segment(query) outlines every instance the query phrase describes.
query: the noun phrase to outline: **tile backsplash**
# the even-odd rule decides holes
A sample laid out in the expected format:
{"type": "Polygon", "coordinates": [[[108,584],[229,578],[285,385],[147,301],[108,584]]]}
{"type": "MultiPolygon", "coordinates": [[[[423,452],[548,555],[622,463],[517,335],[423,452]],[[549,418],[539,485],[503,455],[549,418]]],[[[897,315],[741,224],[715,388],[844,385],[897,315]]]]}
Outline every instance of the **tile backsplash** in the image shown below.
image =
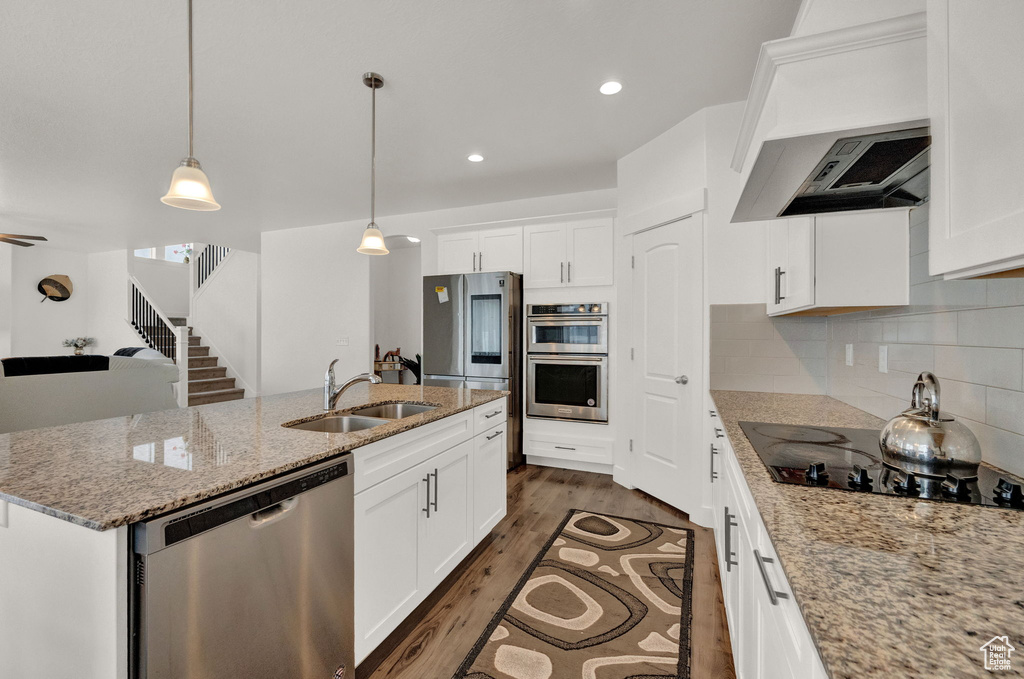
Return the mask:
{"type": "Polygon", "coordinates": [[[979,439],[986,461],[1017,474],[1024,474],[1024,279],[946,281],[927,274],[928,211],[926,206],[911,212],[911,276],[910,305],[814,319],[768,319],[764,305],[711,306],[711,388],[806,393],[824,393],[882,418],[889,419],[908,407],[913,382],[922,370],[932,371],[940,380],[942,410],[964,422],[979,439]],[[887,352],[887,373],[879,372],[881,347],[887,352]],[[846,345],[853,345],[853,366],[846,366],[846,345]],[[776,364],[759,362],[765,351],[776,364]],[[786,377],[801,378],[787,383],[786,377]]]}

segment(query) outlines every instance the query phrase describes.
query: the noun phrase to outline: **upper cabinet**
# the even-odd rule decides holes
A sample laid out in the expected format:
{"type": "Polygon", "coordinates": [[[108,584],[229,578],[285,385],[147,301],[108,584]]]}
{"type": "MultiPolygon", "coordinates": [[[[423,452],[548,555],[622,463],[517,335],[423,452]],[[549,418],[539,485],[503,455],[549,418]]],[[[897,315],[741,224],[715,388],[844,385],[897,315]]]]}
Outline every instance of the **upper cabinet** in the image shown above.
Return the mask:
{"type": "Polygon", "coordinates": [[[439,236],[437,240],[438,264],[438,273],[445,274],[502,271],[523,272],[523,230],[520,226],[509,228],[464,232],[439,236]]]}
{"type": "Polygon", "coordinates": [[[932,145],[929,273],[956,279],[998,273],[1024,276],[1024,139],[1019,126],[1020,111],[1024,109],[1024,89],[1019,85],[1024,71],[1024,47],[1019,34],[1024,22],[1024,3],[1019,0],[992,0],[981,5],[973,0],[928,0],[928,90],[932,145]]]}
{"type": "Polygon", "coordinates": [[[830,315],[880,307],[909,304],[909,211],[840,213],[776,220],[769,223],[767,306],[769,315],[830,315]]]}
{"type": "Polygon", "coordinates": [[[528,226],[523,229],[524,288],[572,287],[610,285],[613,281],[613,223],[611,217],[560,224],[549,224],[528,226]]]}

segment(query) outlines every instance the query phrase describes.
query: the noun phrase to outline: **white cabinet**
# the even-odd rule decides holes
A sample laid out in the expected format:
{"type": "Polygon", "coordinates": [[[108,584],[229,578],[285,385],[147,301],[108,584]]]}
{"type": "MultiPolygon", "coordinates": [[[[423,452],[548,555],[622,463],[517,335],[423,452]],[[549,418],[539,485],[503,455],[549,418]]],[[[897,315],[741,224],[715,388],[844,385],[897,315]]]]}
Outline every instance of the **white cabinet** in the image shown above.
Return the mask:
{"type": "Polygon", "coordinates": [[[981,5],[973,0],[929,0],[927,15],[928,73],[928,100],[932,134],[929,274],[962,278],[1024,268],[1024,136],[1020,132],[1020,112],[1024,107],[1024,89],[1019,85],[1024,69],[1024,47],[1019,34],[1024,22],[1024,4],[1018,0],[992,0],[981,5]]]}
{"type": "Polygon", "coordinates": [[[525,227],[523,236],[524,278],[523,284],[526,288],[575,287],[613,284],[613,226],[611,218],[606,218],[559,224],[544,224],[525,227]]]}
{"type": "Polygon", "coordinates": [[[523,272],[523,229],[519,227],[465,232],[438,236],[437,242],[438,260],[438,274],[469,273],[491,271],[510,271],[519,273],[523,272]]]}
{"type": "Polygon", "coordinates": [[[769,221],[768,274],[768,314],[831,315],[887,306],[901,306],[909,303],[909,210],[889,210],[874,212],[847,212],[769,221]]]}
{"type": "Polygon", "coordinates": [[[425,478],[429,478],[427,504],[428,510],[421,519],[424,531],[421,555],[422,578],[429,583],[438,584],[471,550],[474,545],[474,493],[473,480],[474,441],[467,441],[429,460],[424,466],[425,478]]]}
{"type": "Polygon", "coordinates": [[[502,420],[500,425],[475,437],[474,442],[474,500],[473,515],[474,537],[476,541],[482,540],[506,514],[506,494],[507,421],[502,420]]]}
{"type": "Polygon", "coordinates": [[[504,398],[355,450],[354,457],[355,483],[355,603],[356,661],[360,662],[390,634],[441,583],[506,514],[505,472],[506,410],[504,398]],[[473,428],[485,422],[491,426],[487,430],[473,428]]]}
{"type": "MultiPolygon", "coordinates": [[[[714,439],[719,450],[714,461],[717,476],[711,480],[715,507],[715,529],[721,582],[737,676],[741,679],[818,679],[826,676],[823,666],[745,480],[727,437],[714,439]]],[[[717,418],[711,417],[707,426],[722,428],[717,418]]]]}

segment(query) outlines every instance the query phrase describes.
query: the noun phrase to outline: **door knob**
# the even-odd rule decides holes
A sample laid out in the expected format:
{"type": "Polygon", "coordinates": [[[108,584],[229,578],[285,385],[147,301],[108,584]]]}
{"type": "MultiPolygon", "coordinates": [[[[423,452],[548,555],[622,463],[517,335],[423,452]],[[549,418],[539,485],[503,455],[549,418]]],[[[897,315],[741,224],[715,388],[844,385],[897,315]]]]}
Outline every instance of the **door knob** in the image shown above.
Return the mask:
{"type": "Polygon", "coordinates": [[[687,384],[689,380],[688,376],[684,375],[682,375],[674,379],[677,384],[681,384],[683,385],[687,384]]]}

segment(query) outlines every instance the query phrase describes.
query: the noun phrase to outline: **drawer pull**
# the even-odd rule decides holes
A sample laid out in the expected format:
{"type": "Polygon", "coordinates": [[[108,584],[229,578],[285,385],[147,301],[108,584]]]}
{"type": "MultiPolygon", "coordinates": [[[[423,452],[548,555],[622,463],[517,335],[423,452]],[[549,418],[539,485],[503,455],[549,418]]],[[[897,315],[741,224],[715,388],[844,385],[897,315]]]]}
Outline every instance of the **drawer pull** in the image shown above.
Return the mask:
{"type": "Polygon", "coordinates": [[[790,599],[787,593],[775,590],[771,583],[769,575],[765,566],[767,562],[769,564],[774,563],[774,559],[762,556],[757,548],[753,552],[766,588],[771,605],[778,605],[779,599],[790,599]]]}
{"type": "Polygon", "coordinates": [[[502,434],[503,432],[504,431],[500,430],[496,432],[493,435],[485,437],[487,441],[488,440],[492,440],[496,438],[502,434]]]}
{"type": "Polygon", "coordinates": [[[426,506],[421,510],[425,512],[428,519],[430,518],[431,503],[430,496],[431,495],[430,478],[431,474],[429,472],[426,477],[421,480],[426,483],[426,506]]]}
{"type": "Polygon", "coordinates": [[[576,449],[572,447],[558,446],[557,445],[553,447],[556,449],[564,450],[575,451],[576,449]]]}
{"type": "Polygon", "coordinates": [[[434,481],[434,493],[432,503],[434,512],[438,512],[438,502],[439,490],[438,485],[439,481],[438,479],[439,475],[436,467],[433,473],[434,481]]]}
{"type": "Polygon", "coordinates": [[[727,505],[725,509],[724,539],[726,556],[725,560],[727,572],[731,572],[732,567],[739,565],[739,562],[732,559],[736,556],[736,552],[732,550],[732,528],[739,526],[733,519],[737,516],[730,513],[727,505]]]}
{"type": "Polygon", "coordinates": [[[710,476],[712,484],[719,476],[718,473],[715,469],[715,457],[719,452],[712,443],[710,446],[711,457],[710,458],[710,476]]]}
{"type": "Polygon", "coordinates": [[[502,409],[500,409],[492,413],[485,415],[485,419],[489,419],[502,413],[502,409]]]}

